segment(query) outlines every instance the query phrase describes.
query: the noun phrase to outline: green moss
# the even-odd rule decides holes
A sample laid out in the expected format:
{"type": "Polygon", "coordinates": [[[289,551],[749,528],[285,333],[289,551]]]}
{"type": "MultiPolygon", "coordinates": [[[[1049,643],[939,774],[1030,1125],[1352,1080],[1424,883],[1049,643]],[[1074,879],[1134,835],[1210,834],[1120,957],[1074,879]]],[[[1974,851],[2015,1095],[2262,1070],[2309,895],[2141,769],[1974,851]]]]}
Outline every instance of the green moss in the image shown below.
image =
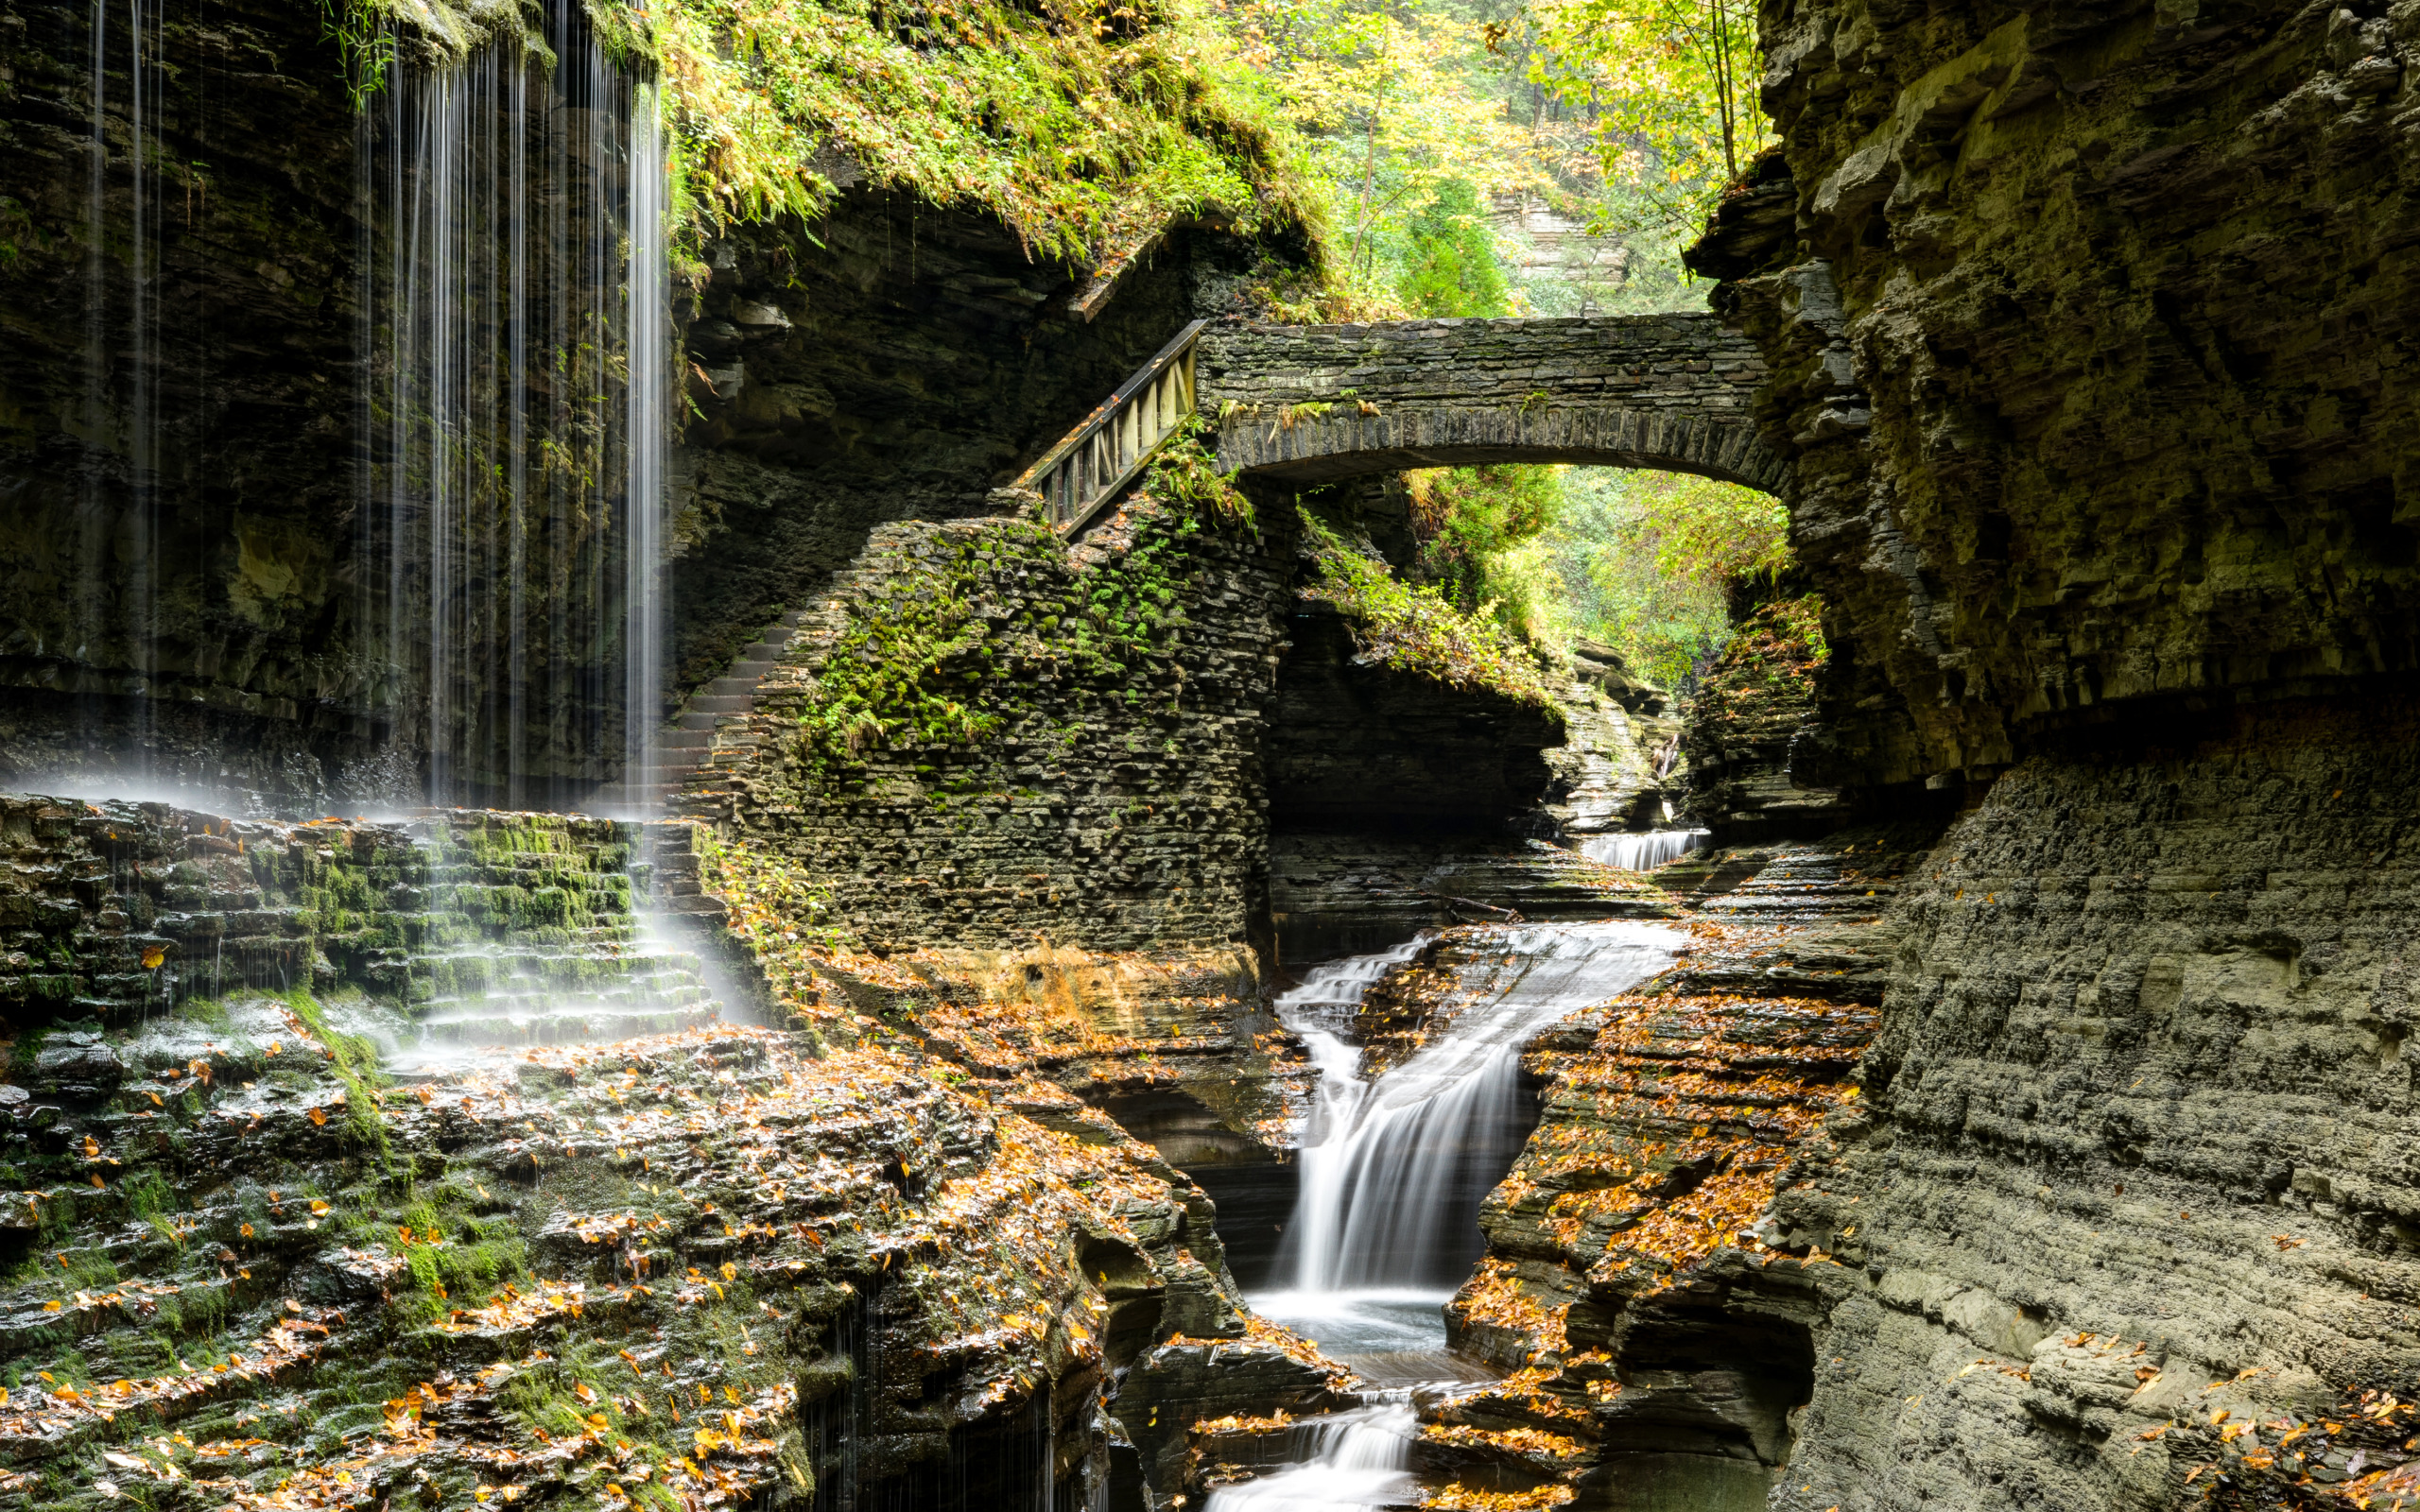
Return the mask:
{"type": "Polygon", "coordinates": [[[284,996],[287,1005],[332,1055],[330,1063],[347,1091],[342,1113],[356,1144],[375,1152],[383,1162],[390,1157],[389,1138],[379,1111],[375,1086],[382,1082],[375,1045],[366,1039],[331,1030],[320,1005],[306,988],[294,988],[284,996]]]}
{"type": "Polygon", "coordinates": [[[913,192],[928,203],[990,210],[1037,253],[1087,264],[1132,253],[1177,215],[1215,217],[1247,233],[1319,226],[1315,198],[1287,157],[1280,127],[1214,84],[1202,60],[1219,46],[1206,25],[1154,0],[1049,0],[1030,6],[998,0],[669,0],[628,43],[659,59],[684,186],[696,210],[713,221],[818,214],[835,193],[826,176],[800,166],[829,153],[856,162],[878,183],[913,192]]]}
{"type": "Polygon", "coordinates": [[[1305,546],[1318,568],[1319,577],[1304,590],[1305,596],[1334,606],[1349,622],[1361,660],[1461,688],[1485,688],[1539,708],[1555,709],[1534,657],[1490,615],[1460,610],[1434,587],[1408,585],[1395,578],[1373,547],[1348,542],[1308,509],[1301,511],[1305,546]]]}
{"type": "MultiPolygon", "coordinates": [[[[821,665],[814,695],[799,718],[807,764],[827,787],[844,789],[866,776],[866,755],[879,746],[973,748],[1070,699],[1141,707],[1165,696],[1173,708],[1182,681],[1170,675],[1190,623],[1183,607],[1201,569],[1195,544],[1204,531],[1251,527],[1251,507],[1189,439],[1146,480],[1159,495],[1139,500],[1128,546],[1106,562],[1078,572],[1055,532],[1038,522],[1005,524],[976,535],[931,536],[916,547],[913,570],[882,581],[853,600],[851,621],[821,665]]],[[[996,787],[994,777],[946,757],[916,764],[928,794],[968,797],[996,787]]]]}

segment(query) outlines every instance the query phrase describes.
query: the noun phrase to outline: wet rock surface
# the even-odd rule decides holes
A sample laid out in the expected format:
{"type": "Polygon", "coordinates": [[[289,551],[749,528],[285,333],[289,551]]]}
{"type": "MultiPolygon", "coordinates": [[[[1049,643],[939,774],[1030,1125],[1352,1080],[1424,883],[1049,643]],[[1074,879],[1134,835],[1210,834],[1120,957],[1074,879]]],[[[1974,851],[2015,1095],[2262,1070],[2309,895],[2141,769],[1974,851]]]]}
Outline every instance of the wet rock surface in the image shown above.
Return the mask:
{"type": "Polygon", "coordinates": [[[233,819],[164,804],[0,795],[0,1008],[21,1031],[68,1023],[120,1027],[195,997],[215,998],[235,988],[375,991],[409,1006],[412,1040],[458,1038],[466,997],[482,1005],[481,1032],[513,1024],[582,1038],[592,1030],[568,1019],[547,1030],[537,1022],[560,1005],[634,1033],[696,1022],[705,990],[684,952],[643,945],[631,916],[639,827],[574,816],[442,811],[414,820],[285,823],[233,819]]]}
{"type": "Polygon", "coordinates": [[[611,1484],[656,1485],[707,1505],[821,1487],[841,1505],[884,1485],[945,1504],[1032,1496],[1045,1479],[1080,1490],[1108,1474],[1100,1394],[1173,1312],[1239,1331],[1231,1300],[1179,1249],[1216,1242],[1187,1228],[1181,1179],[1106,1126],[1090,1142],[1050,1132],[1004,1103],[947,1091],[873,1049],[817,1058],[800,1035],[719,1027],[590,1050],[528,1051],[386,1087],[334,1073],[344,1053],[269,1004],[235,999],[217,1023],[163,1021],[121,1044],[143,1086],[102,1107],[16,1112],[18,1176],[31,1202],[7,1305],[16,1382],[0,1423],[11,1473],[2,1493],[40,1505],[94,1504],[146,1482],[239,1506],[454,1503],[482,1486],[510,1501],[590,1503],[611,1484]]]}
{"type": "MultiPolygon", "coordinates": [[[[1811,1391],[1813,1332],[1824,1309],[1814,1273],[1836,1264],[1815,1235],[1764,1225],[1774,1201],[1809,1179],[1833,1121],[1864,1119],[1856,1071],[1879,1021],[1880,978],[1896,938],[1881,916],[1890,883],[1855,889],[1856,914],[1807,877],[1856,870],[1846,849],[1896,857],[1909,837],[1863,830],[1825,841],[1717,853],[1710,863],[1764,878],[1773,905],[1743,917],[1684,913],[1694,943],[1668,971],[1632,993],[1548,1030],[1530,1051],[1543,1088],[1538,1125],[1512,1173],[1480,1211],[1488,1253],[1446,1311],[1455,1348],[1510,1373],[1499,1384],[1423,1403],[1419,1463],[1429,1476],[1479,1494],[1569,1496],[1585,1507],[1759,1507],[1792,1455],[1795,1415],[1811,1391]]],[[[1380,1043],[1414,1043],[1455,1012],[1460,932],[1443,941],[1436,965],[1373,990],[1365,1012],[1380,1043]]]]}
{"type": "MultiPolygon", "coordinates": [[[[201,854],[264,886],[303,876],[310,906],[290,910],[305,972],[282,991],[237,980],[102,1011],[80,1027],[17,1002],[0,1096],[0,1158],[20,1198],[0,1222],[0,1330],[8,1335],[0,1499],[25,1505],[99,1505],[130,1495],[261,1508],[623,1501],[661,1490],[695,1505],[772,1501],[1019,1506],[1183,1483],[1183,1427],[1201,1417],[1337,1401],[1344,1380],[1299,1341],[1242,1314],[1203,1192],[1099,1109],[1155,1096],[1191,1108],[1183,1134],[1262,1159],[1303,1089],[1255,1036],[1269,1024],[1249,960],[972,955],[897,961],[802,948],[774,880],[674,833],[732,930],[725,949],[791,1028],[704,1026],[549,1045],[562,1025],[516,1026],[514,956],[562,957],[569,938],[536,883],[587,885],[590,929],[631,942],[631,870],[646,871],[633,826],[541,816],[439,815],[423,826],[262,827],[172,810],[37,801],[14,807],[21,878],[37,831],[55,854],[113,839],[201,854]],[[352,913],[332,899],[362,847],[393,874],[352,913]],[[427,1028],[458,1000],[487,1032],[432,1047],[427,1028]],[[481,953],[444,926],[475,899],[481,953]],[[366,936],[398,943],[334,971],[366,936]],[[1149,1381],[1130,1402],[1120,1385],[1149,1357],[1149,1381]]],[[[90,926],[54,947],[67,971],[114,947],[90,926]]]]}
{"type": "Polygon", "coordinates": [[[1654,918],[1666,911],[1667,897],[1637,874],[1590,861],[1567,848],[1535,840],[1448,834],[1424,838],[1398,831],[1392,833],[1280,833],[1270,839],[1270,892],[1280,957],[1289,971],[1344,955],[1383,950],[1426,928],[1515,919],[1654,918]]]}
{"type": "Polygon", "coordinates": [[[1261,754],[1273,821],[1290,828],[1360,828],[1377,834],[1441,825],[1498,823],[1541,801],[1552,778],[1543,752],[1564,742],[1561,714],[1480,686],[1448,689],[1430,678],[1360,662],[1350,622],[1325,606],[1297,599],[1285,625],[1289,646],[1275,681],[1261,754]]]}

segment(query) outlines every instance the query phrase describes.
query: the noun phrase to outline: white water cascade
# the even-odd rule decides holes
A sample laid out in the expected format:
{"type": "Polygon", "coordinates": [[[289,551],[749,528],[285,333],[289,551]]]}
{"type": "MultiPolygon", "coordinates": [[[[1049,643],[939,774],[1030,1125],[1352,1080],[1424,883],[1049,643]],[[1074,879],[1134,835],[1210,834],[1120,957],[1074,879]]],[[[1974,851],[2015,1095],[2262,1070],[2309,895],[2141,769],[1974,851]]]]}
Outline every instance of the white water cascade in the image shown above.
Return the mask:
{"type": "Polygon", "coordinates": [[[1591,861],[1636,871],[1648,871],[1678,859],[1703,845],[1711,833],[1703,828],[1590,836],[1582,842],[1581,852],[1591,861]]]}
{"type": "Polygon", "coordinates": [[[1242,1485],[1215,1489],[1207,1502],[1208,1512],[1334,1512],[1339,1509],[1416,1505],[1419,1491],[1410,1472],[1410,1453],[1418,1424],[1408,1390],[1389,1393],[1380,1404],[1305,1421],[1295,1429],[1300,1464],[1242,1485]]]}
{"type": "MultiPolygon", "coordinates": [[[[1615,997],[1664,968],[1683,938],[1669,929],[1626,921],[1512,927],[1496,933],[1494,970],[1465,978],[1477,993],[1442,1035],[1373,1082],[1356,1075],[1360,1054],[1343,1036],[1367,989],[1420,952],[1421,940],[1314,969],[1275,1005],[1279,1018],[1304,1040],[1321,1077],[1302,1143],[1299,1195],[1276,1265],[1281,1290],[1251,1297],[1254,1310],[1304,1332],[1341,1357],[1393,1355],[1388,1374],[1402,1380],[1406,1361],[1431,1354],[1444,1375],[1443,1306],[1479,1253],[1475,1211],[1518,1153],[1521,1047],[1560,1019],[1615,997]]],[[[1295,1508],[1384,1507],[1406,1500],[1413,1418],[1409,1404],[1389,1401],[1357,1414],[1339,1414],[1306,1463],[1214,1494],[1210,1512],[1288,1512],[1295,1508]]]]}
{"type": "Polygon", "coordinates": [[[399,764],[426,751],[420,794],[429,802],[573,808],[606,781],[645,769],[662,713],[666,438],[671,397],[664,149],[654,88],[629,77],[572,0],[548,0],[544,50],[496,41],[458,66],[401,67],[361,121],[361,347],[370,363],[358,427],[367,484],[359,520],[367,703],[382,711],[399,764]]]}

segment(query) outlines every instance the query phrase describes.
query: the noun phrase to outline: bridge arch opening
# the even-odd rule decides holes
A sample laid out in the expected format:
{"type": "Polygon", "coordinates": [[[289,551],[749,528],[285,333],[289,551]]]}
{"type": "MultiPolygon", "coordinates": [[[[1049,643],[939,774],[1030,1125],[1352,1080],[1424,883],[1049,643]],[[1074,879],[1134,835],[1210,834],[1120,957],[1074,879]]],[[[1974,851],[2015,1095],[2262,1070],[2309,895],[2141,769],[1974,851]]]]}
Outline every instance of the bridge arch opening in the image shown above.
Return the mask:
{"type": "Polygon", "coordinates": [[[1594,854],[1638,832],[1689,828],[1695,820],[1681,737],[1683,696],[1730,643],[1736,612],[1788,593],[1785,511],[1772,494],[1675,470],[1518,463],[1362,473],[1321,484],[1255,479],[1265,521],[1278,511],[1382,561],[1398,583],[1505,632],[1541,665],[1551,710],[1395,671],[1378,635],[1312,590],[1294,598],[1266,736],[1274,920],[1282,957],[1291,963],[1377,948],[1423,923],[1447,921],[1482,902],[1533,918],[1602,906],[1579,886],[1564,897],[1541,870],[1537,844],[1594,854]]]}

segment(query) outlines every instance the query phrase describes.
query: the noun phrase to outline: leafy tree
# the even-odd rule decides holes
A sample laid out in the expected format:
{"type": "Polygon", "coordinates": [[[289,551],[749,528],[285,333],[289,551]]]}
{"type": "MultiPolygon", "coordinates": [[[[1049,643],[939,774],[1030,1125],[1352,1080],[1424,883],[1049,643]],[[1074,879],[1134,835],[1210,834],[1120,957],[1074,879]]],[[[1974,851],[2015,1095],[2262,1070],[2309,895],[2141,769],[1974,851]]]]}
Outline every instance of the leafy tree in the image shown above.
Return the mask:
{"type": "Polygon", "coordinates": [[[1491,232],[1487,228],[1475,189],[1467,180],[1446,180],[1427,205],[1406,224],[1408,249],[1396,289],[1405,306],[1413,315],[1425,317],[1497,317],[1510,313],[1509,289],[1491,232]]]}
{"type": "Polygon", "coordinates": [[[1573,469],[1564,474],[1564,506],[1542,532],[1496,568],[1503,579],[1535,581],[1533,634],[1550,641],[1584,636],[1615,646],[1639,674],[1665,687],[1678,687],[1730,636],[1729,591],[1742,580],[1774,582],[1788,570],[1787,516],[1778,501],[1751,490],[1680,474],[1612,469],[1573,469]]]}
{"type": "Polygon", "coordinates": [[[1506,113],[1499,93],[1504,71],[1485,51],[1472,24],[1436,9],[1379,8],[1360,0],[1210,0],[1211,11],[1233,48],[1222,80],[1228,89],[1292,128],[1305,171],[1325,204],[1340,243],[1340,289],[1322,308],[1299,314],[1385,317],[1404,313],[1398,291],[1402,267],[1421,251],[1409,227],[1460,182],[1470,195],[1461,253],[1474,260],[1483,240],[1494,256],[1480,210],[1490,195],[1538,185],[1538,172],[1526,156],[1527,132],[1506,113]]]}
{"type": "Polygon", "coordinates": [[[1505,464],[1459,469],[1422,470],[1408,473],[1413,530],[1419,548],[1412,574],[1466,612],[1493,615],[1508,627],[1528,634],[1535,610],[1530,581],[1504,568],[1512,553],[1545,530],[1563,509],[1563,470],[1549,466],[1505,464]]]}
{"type": "Polygon", "coordinates": [[[1609,187],[1613,188],[1603,218],[1619,229],[1696,231],[1747,160],[1770,139],[1769,128],[1754,96],[1763,67],[1757,43],[1755,6],[1749,0],[1538,0],[1530,75],[1544,88],[1590,107],[1609,187]]]}

